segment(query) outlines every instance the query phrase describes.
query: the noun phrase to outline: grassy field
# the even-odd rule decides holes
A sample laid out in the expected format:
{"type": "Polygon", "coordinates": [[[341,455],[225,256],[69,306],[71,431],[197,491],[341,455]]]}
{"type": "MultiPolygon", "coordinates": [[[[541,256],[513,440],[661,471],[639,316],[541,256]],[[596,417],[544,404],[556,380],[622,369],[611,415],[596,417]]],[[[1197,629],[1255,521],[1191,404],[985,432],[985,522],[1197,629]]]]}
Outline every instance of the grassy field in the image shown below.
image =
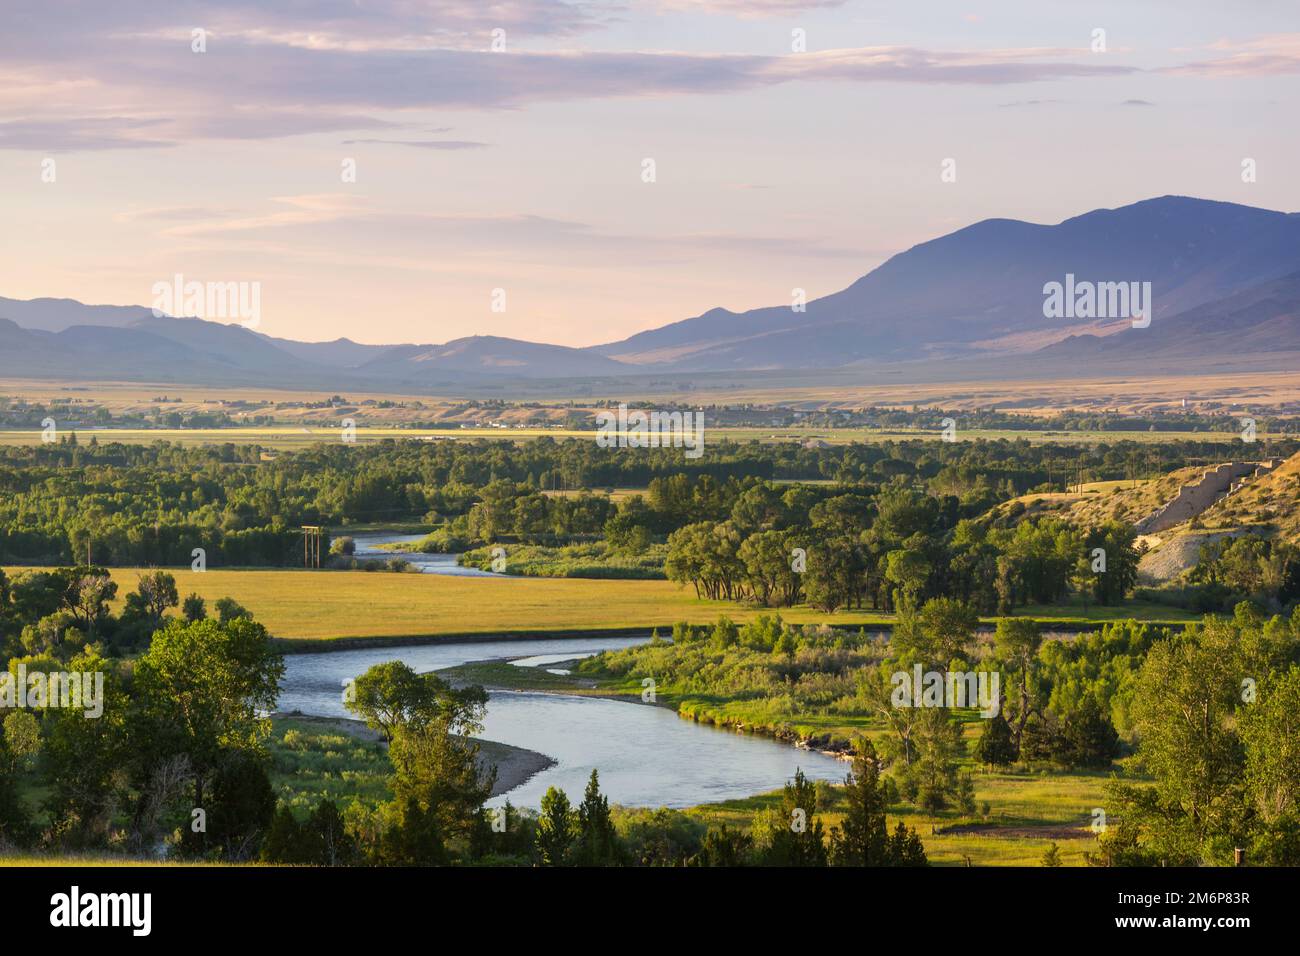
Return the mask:
{"type": "MultiPolygon", "coordinates": [[[[99,443],[148,444],[161,440],[185,445],[256,444],[273,450],[303,449],[322,442],[341,442],[341,430],[327,427],[269,426],[195,429],[137,429],[93,428],[73,429],[82,443],[94,436],[99,443]]],[[[705,443],[723,441],[773,443],[821,440],[833,445],[908,440],[940,440],[939,430],[793,427],[708,427],[706,422],[705,443]]],[[[1146,431],[1088,431],[992,429],[958,429],[957,437],[959,441],[994,440],[1087,444],[1128,440],[1145,443],[1177,442],[1186,440],[1224,442],[1239,441],[1238,432],[1146,431]]],[[[390,439],[431,441],[487,439],[494,440],[531,440],[541,437],[595,440],[596,431],[530,427],[445,429],[441,430],[358,425],[355,435],[357,445],[390,439]]],[[[0,430],[0,445],[40,445],[42,440],[40,429],[12,430],[0,430]]],[[[1271,436],[1259,434],[1260,442],[1271,436]]]]}
{"type": "MultiPolygon", "coordinates": [[[[955,818],[950,813],[938,818],[904,805],[896,805],[887,815],[888,826],[894,827],[900,820],[917,830],[932,866],[1038,866],[1045,851],[1056,842],[1063,866],[1085,866],[1084,853],[1097,851],[1095,834],[1090,830],[1092,809],[1104,803],[1103,792],[1108,772],[1076,772],[1010,773],[977,771],[973,777],[977,806],[989,803],[989,814],[955,818]]],[[[781,792],[774,792],[692,808],[686,812],[705,823],[747,829],[756,812],[781,806],[781,792]]],[[[828,809],[817,814],[828,830],[842,819],[843,809],[837,798],[828,809]]]]}
{"type": "MultiPolygon", "coordinates": [[[[316,641],[352,638],[393,639],[464,635],[540,635],[577,631],[613,631],[656,627],[666,631],[676,622],[711,623],[724,613],[739,623],[776,611],[723,601],[696,600],[693,589],[658,580],[611,580],[492,577],[465,578],[426,574],[346,571],[262,570],[211,570],[200,574],[186,568],[173,570],[181,597],[196,592],[211,605],[227,595],[247,607],[278,639],[316,641]]],[[[1114,608],[1046,607],[1018,611],[1059,627],[1071,629],[1102,621],[1128,618],[1172,622],[1194,619],[1194,615],[1160,605],[1132,603],[1114,608]]],[[[783,619],[793,623],[869,628],[890,622],[892,615],[871,611],[840,611],[832,614],[806,607],[779,610],[783,619]]],[[[115,610],[120,610],[127,593],[135,590],[144,569],[112,569],[119,591],[115,610]]],[[[27,569],[12,567],[5,569],[11,576],[27,569]]]]}

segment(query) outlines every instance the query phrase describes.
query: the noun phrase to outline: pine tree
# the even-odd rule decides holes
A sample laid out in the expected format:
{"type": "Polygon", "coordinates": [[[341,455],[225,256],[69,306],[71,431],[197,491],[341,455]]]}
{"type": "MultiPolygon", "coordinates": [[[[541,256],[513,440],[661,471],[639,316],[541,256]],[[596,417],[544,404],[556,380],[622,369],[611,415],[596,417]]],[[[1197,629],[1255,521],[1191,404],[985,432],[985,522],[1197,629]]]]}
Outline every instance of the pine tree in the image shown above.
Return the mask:
{"type": "Polygon", "coordinates": [[[593,866],[609,865],[615,861],[617,847],[615,830],[611,819],[608,800],[600,791],[597,771],[593,769],[589,779],[582,804],[578,808],[578,827],[579,833],[578,860],[582,865],[593,866]]]}
{"type": "Polygon", "coordinates": [[[1000,712],[986,722],[976,747],[976,757],[982,765],[995,767],[1006,767],[1011,765],[1017,757],[1010,726],[1000,712]]]}
{"type": "Polygon", "coordinates": [[[888,841],[888,830],[885,816],[886,804],[880,784],[879,766],[875,749],[869,740],[858,741],[851,771],[845,778],[845,795],[848,806],[840,826],[831,830],[832,860],[838,866],[878,866],[886,864],[888,841]]]}
{"type": "Polygon", "coordinates": [[[785,786],[782,805],[765,860],[769,865],[800,867],[825,867],[828,862],[823,823],[815,817],[817,806],[816,786],[797,768],[794,781],[785,786]]]}
{"type": "Polygon", "coordinates": [[[282,863],[307,863],[306,850],[302,829],[290,809],[285,804],[280,804],[275,813],[260,850],[260,858],[263,862],[282,863]]]}
{"type": "Polygon", "coordinates": [[[921,840],[915,829],[910,829],[900,821],[890,839],[889,852],[889,865],[903,867],[928,866],[928,860],[921,840]]]}
{"type": "Polygon", "coordinates": [[[575,826],[574,815],[569,799],[563,790],[551,786],[542,798],[540,816],[537,824],[536,847],[542,866],[561,866],[566,864],[577,835],[575,826]]]}

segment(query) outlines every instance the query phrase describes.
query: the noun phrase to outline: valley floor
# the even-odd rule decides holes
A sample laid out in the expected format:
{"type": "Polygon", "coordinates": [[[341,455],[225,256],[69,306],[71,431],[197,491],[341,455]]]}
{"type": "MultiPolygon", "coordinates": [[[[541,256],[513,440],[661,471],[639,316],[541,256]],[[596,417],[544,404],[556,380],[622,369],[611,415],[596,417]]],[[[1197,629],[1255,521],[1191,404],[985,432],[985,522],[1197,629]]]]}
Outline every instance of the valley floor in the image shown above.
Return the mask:
{"type": "MultiPolygon", "coordinates": [[[[888,627],[893,615],[873,610],[842,610],[831,614],[809,607],[775,609],[696,599],[693,590],[667,581],[522,578],[509,576],[468,578],[426,574],[348,571],[261,570],[210,570],[200,574],[187,569],[174,570],[181,596],[197,592],[211,607],[220,597],[233,597],[289,649],[335,649],[361,643],[400,642],[481,636],[553,636],[659,630],[667,634],[675,622],[711,623],[724,614],[739,623],[776,612],[787,622],[798,624],[830,624],[839,627],[888,627]]],[[[1176,624],[1197,618],[1192,613],[1161,605],[1133,602],[1113,607],[1026,607],[1016,613],[1037,618],[1049,629],[1070,630],[1109,620],[1134,619],[1176,624]]],[[[117,609],[147,569],[116,568],[111,572],[120,589],[117,609]]],[[[7,567],[10,576],[31,568],[7,567]]]]}

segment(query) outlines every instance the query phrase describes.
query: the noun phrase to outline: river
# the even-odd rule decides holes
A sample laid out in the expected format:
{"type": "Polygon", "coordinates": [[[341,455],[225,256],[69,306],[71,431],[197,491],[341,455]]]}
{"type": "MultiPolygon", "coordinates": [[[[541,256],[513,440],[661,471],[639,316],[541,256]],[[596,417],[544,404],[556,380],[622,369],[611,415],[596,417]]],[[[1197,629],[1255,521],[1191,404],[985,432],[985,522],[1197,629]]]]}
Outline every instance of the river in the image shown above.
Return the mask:
{"type": "MultiPolygon", "coordinates": [[[[723,730],[682,719],[667,708],[637,702],[531,692],[491,691],[482,737],[546,754],[557,763],[492,802],[537,807],[548,786],[562,787],[574,802],[579,801],[592,768],[598,770],[602,789],[613,804],[678,808],[748,796],[782,786],[800,767],[810,779],[841,781],[848,767],[838,759],[762,737],[723,730]]],[[[421,673],[479,660],[515,659],[523,666],[544,666],[649,641],[649,635],[637,637],[500,640],[432,644],[288,655],[278,710],[328,716],[350,716],[342,704],[343,684],[378,662],[399,659],[421,673]]],[[[381,541],[418,540],[419,536],[365,536],[367,552],[381,541]]],[[[454,569],[454,556],[409,554],[383,550],[373,553],[408,559],[450,558],[454,569]]],[[[423,566],[426,573],[455,573],[446,562],[423,566]]],[[[472,576],[497,577],[475,570],[472,576]]],[[[359,558],[363,536],[357,536],[359,558]]]]}
{"type": "Polygon", "coordinates": [[[399,543],[412,544],[424,539],[425,535],[418,534],[362,533],[353,536],[355,547],[354,557],[359,560],[385,560],[396,557],[402,558],[426,573],[463,577],[497,578],[503,575],[471,567],[463,567],[457,564],[459,555],[400,551],[376,547],[381,544],[399,543]]]}
{"type": "MultiPolygon", "coordinates": [[[[762,737],[722,730],[683,719],[667,708],[642,703],[533,692],[491,691],[482,737],[544,753],[557,763],[493,802],[536,807],[548,786],[562,787],[574,800],[579,799],[592,768],[599,770],[602,788],[612,802],[630,806],[682,807],[747,796],[782,786],[800,767],[809,778],[841,781],[847,765],[834,758],[762,737]]],[[[646,642],[647,637],[500,640],[378,648],[325,653],[288,655],[278,709],[327,716],[350,716],[341,702],[344,684],[378,662],[401,659],[420,673],[478,660],[523,658],[536,667],[646,642]]]]}

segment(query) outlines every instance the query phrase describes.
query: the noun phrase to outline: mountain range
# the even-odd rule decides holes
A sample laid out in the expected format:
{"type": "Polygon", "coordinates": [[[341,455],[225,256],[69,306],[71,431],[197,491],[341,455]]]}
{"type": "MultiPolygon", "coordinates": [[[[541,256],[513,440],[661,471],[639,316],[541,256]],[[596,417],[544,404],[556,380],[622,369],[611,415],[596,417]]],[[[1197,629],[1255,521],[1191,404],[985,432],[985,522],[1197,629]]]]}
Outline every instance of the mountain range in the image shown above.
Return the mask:
{"type": "Polygon", "coordinates": [[[719,308],[602,346],[574,348],[489,336],[466,337],[442,344],[366,345],[343,339],[315,344],[274,338],[237,326],[191,318],[155,317],[148,307],[83,305],[70,299],[0,300],[0,376],[327,388],[342,387],[416,391],[515,380],[573,379],[614,380],[631,376],[837,369],[845,373],[924,368],[926,376],[967,377],[982,368],[1005,378],[1158,367],[1191,374],[1228,368],[1291,367],[1300,348],[1300,215],[1187,197],[1165,196],[1114,209],[1099,209],[1050,226],[1000,218],[985,220],[897,254],[841,291],[810,301],[801,309],[785,304],[738,313],[719,308]],[[1151,283],[1151,325],[1136,329],[1130,315],[1049,317],[1044,308],[1044,286],[1068,278],[1073,283],[1151,283]]]}

